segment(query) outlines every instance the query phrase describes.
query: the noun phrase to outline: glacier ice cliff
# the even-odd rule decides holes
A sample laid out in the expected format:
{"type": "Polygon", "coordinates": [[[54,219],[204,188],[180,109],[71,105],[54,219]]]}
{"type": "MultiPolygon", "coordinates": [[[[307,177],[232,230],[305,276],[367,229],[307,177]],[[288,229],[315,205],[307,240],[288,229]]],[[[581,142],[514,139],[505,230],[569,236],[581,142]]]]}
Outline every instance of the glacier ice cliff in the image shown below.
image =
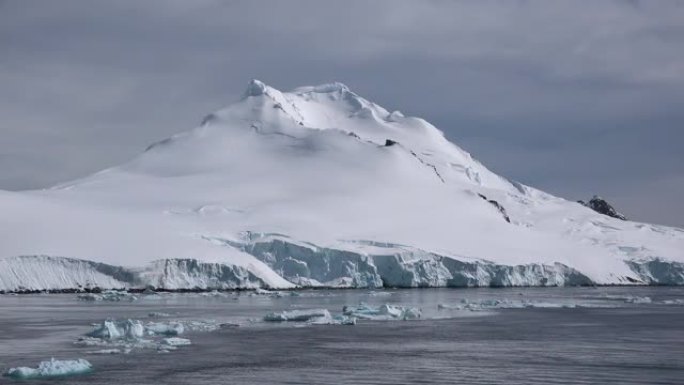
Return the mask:
{"type": "MultiPolygon", "coordinates": [[[[484,260],[461,260],[456,257],[445,256],[416,249],[387,244],[387,253],[369,254],[299,243],[277,238],[271,238],[242,244],[226,240],[226,247],[236,247],[262,261],[276,273],[297,287],[371,288],[470,287],[554,286],[584,286],[598,284],[586,275],[561,263],[547,264],[536,263],[516,265],[503,265],[484,260]]],[[[142,268],[128,268],[68,258],[37,256],[23,256],[0,261],[0,289],[5,292],[79,290],[89,291],[102,288],[127,289],[200,290],[222,290],[271,287],[245,267],[203,262],[191,259],[171,259],[155,261],[142,268]],[[41,276],[34,271],[45,271],[41,276]]],[[[619,278],[617,282],[625,284],[684,285],[684,264],[657,259],[625,262],[634,275],[619,278]]]]}

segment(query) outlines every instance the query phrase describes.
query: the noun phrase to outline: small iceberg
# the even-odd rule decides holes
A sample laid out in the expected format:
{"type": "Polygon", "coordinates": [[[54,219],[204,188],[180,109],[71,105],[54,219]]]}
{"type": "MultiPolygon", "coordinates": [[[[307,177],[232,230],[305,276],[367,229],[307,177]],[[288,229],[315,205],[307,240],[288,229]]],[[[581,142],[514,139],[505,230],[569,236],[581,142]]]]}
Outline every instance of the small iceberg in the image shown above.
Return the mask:
{"type": "Polygon", "coordinates": [[[250,295],[254,296],[263,296],[280,298],[283,297],[283,293],[279,291],[273,291],[260,288],[258,288],[250,295]]]}
{"type": "Polygon", "coordinates": [[[651,298],[647,296],[618,295],[603,294],[599,296],[585,296],[585,298],[602,300],[621,301],[625,303],[636,304],[650,304],[653,302],[651,298]]]}
{"type": "Polygon", "coordinates": [[[210,332],[215,331],[221,328],[221,323],[214,320],[192,320],[188,321],[182,321],[182,325],[185,331],[198,332],[210,332]]]}
{"type": "Polygon", "coordinates": [[[159,318],[168,317],[172,316],[168,313],[160,312],[150,312],[149,314],[148,312],[148,317],[153,318],[159,318]]]}
{"type": "Polygon", "coordinates": [[[156,335],[175,336],[180,335],[184,333],[185,328],[182,323],[178,322],[150,322],[145,325],[145,330],[148,335],[156,335]]]}
{"type": "Polygon", "coordinates": [[[327,309],[313,309],[311,310],[296,310],[284,311],[276,313],[270,313],[263,317],[265,322],[306,322],[310,324],[321,325],[356,325],[356,318],[342,315],[333,316],[327,309]]]}
{"type": "Polygon", "coordinates": [[[218,290],[214,290],[212,291],[199,293],[198,295],[201,297],[213,297],[224,298],[229,296],[229,295],[223,292],[217,291],[218,290]]]}
{"type": "Polygon", "coordinates": [[[109,319],[95,325],[94,329],[84,337],[79,337],[75,344],[80,346],[101,348],[101,350],[88,351],[89,354],[128,354],[134,349],[156,349],[161,352],[169,352],[178,346],[190,344],[190,340],[177,337],[187,332],[208,332],[220,329],[221,324],[213,320],[183,320],[159,322],[150,322],[144,323],[138,320],[115,320],[109,319]]]}
{"type": "Polygon", "coordinates": [[[161,341],[164,345],[173,346],[184,346],[191,345],[191,341],[189,339],[176,337],[168,337],[170,338],[165,338],[161,341]]]}
{"type": "Polygon", "coordinates": [[[294,310],[270,313],[263,317],[265,322],[303,322],[312,321],[323,318],[324,319],[331,319],[332,317],[330,313],[327,309],[314,309],[310,310],[294,310]]]}
{"type": "Polygon", "coordinates": [[[82,374],[88,373],[92,371],[92,366],[88,361],[83,359],[69,360],[57,360],[53,358],[48,361],[42,361],[37,368],[19,367],[9,369],[5,374],[5,376],[15,379],[34,379],[59,377],[82,374]]]}
{"type": "Polygon", "coordinates": [[[361,304],[357,307],[344,306],[343,311],[344,315],[360,319],[373,320],[413,320],[421,318],[421,310],[413,307],[408,307],[385,304],[377,307],[373,307],[365,304],[361,304]]]}
{"type": "Polygon", "coordinates": [[[652,299],[650,297],[644,296],[632,296],[625,299],[626,304],[627,303],[638,304],[648,304],[652,303],[652,299]]]}
{"type": "Polygon", "coordinates": [[[101,293],[89,293],[78,295],[76,299],[83,301],[95,302],[104,301],[112,302],[129,301],[135,301],[139,298],[134,295],[127,292],[123,291],[108,290],[101,293]]]}
{"type": "Polygon", "coordinates": [[[540,302],[532,301],[524,299],[522,300],[513,300],[503,298],[505,299],[482,299],[474,301],[466,299],[462,299],[458,305],[444,304],[438,304],[437,306],[438,310],[460,310],[476,312],[479,311],[486,311],[496,309],[515,309],[538,308],[559,308],[574,308],[580,306],[574,303],[562,303],[540,302]]]}
{"type": "Polygon", "coordinates": [[[158,345],[157,350],[160,353],[169,353],[170,351],[177,350],[179,346],[184,346],[191,345],[191,341],[189,339],[176,337],[170,337],[168,338],[164,338],[160,344],[158,345]]]}
{"type": "Polygon", "coordinates": [[[115,349],[104,349],[86,352],[87,354],[108,355],[122,354],[126,354],[130,353],[131,349],[124,349],[124,350],[113,348],[115,349]]]}
{"type": "Polygon", "coordinates": [[[136,340],[141,339],[144,335],[145,329],[140,321],[128,319],[127,320],[119,321],[109,319],[102,322],[102,324],[96,326],[94,330],[87,334],[87,336],[104,340],[136,340]]]}

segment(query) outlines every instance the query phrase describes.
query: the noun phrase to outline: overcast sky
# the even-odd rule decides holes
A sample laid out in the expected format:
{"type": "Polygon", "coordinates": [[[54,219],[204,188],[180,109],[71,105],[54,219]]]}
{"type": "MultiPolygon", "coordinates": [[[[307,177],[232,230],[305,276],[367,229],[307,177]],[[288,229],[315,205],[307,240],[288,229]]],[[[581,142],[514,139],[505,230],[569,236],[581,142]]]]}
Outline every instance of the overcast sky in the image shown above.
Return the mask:
{"type": "Polygon", "coordinates": [[[68,1],[0,0],[0,189],[38,188],[75,178],[127,160],[150,143],[195,126],[204,115],[236,100],[253,77],[284,91],[301,85],[341,81],[359,94],[387,108],[427,119],[495,172],[572,200],[600,194],[633,219],[684,226],[684,1],[678,1],[334,1],[68,1]]]}

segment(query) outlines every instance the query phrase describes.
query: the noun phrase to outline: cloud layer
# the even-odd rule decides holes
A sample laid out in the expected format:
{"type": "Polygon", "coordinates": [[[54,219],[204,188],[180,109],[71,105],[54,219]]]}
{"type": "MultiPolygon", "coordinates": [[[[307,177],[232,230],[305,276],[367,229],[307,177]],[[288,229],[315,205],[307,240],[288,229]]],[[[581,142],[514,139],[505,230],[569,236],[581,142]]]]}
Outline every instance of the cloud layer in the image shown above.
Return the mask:
{"type": "Polygon", "coordinates": [[[383,106],[426,118],[446,132],[447,136],[497,172],[570,199],[586,198],[595,193],[607,197],[629,216],[642,220],[684,226],[684,150],[684,3],[676,1],[372,1],[191,1],[0,1],[0,189],[39,188],[76,177],[125,161],[154,141],[193,127],[205,114],[235,100],[251,78],[258,78],[281,89],[336,80],[383,106]]]}

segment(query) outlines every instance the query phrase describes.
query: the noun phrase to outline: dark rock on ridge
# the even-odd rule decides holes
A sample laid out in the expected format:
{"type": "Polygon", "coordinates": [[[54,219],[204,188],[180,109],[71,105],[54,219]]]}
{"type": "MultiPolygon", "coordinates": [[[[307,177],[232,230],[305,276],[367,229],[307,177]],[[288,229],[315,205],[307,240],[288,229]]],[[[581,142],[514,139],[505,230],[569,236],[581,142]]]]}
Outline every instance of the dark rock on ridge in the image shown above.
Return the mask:
{"type": "Polygon", "coordinates": [[[581,201],[581,200],[577,202],[601,214],[605,215],[622,220],[628,220],[624,215],[620,213],[611,205],[605,200],[599,196],[595,196],[587,202],[581,201]]]}

